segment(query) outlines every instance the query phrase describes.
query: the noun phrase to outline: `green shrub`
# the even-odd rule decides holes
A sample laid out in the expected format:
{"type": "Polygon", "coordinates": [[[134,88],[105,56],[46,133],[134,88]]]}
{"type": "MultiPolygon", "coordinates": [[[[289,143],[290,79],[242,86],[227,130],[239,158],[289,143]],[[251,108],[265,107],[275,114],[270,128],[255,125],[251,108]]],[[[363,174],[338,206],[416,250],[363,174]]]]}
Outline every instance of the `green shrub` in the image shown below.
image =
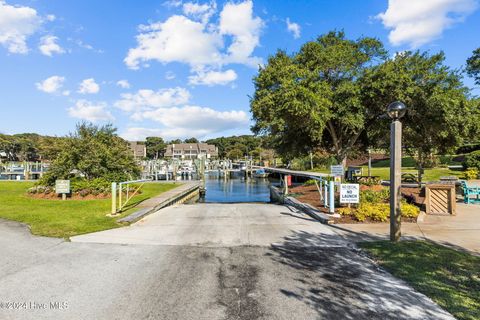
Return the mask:
{"type": "Polygon", "coordinates": [[[337,211],[340,215],[345,216],[353,215],[353,214],[355,210],[356,209],[345,207],[341,208],[340,207],[337,211]]]}
{"type": "Polygon", "coordinates": [[[401,207],[402,213],[402,217],[411,218],[417,218],[420,212],[420,209],[416,206],[415,205],[404,202],[402,202],[401,207]]]}
{"type": "Polygon", "coordinates": [[[369,218],[375,221],[387,221],[389,216],[389,204],[385,203],[368,203],[368,202],[360,205],[358,209],[353,213],[354,217],[359,221],[364,221],[369,218]]]}
{"type": "Polygon", "coordinates": [[[314,179],[311,179],[307,180],[304,184],[304,186],[308,186],[315,185],[316,180],[314,179]]]}
{"type": "Polygon", "coordinates": [[[465,171],[464,170],[462,177],[460,178],[467,180],[477,179],[478,175],[479,175],[479,171],[475,168],[470,168],[465,171]]]}
{"type": "Polygon", "coordinates": [[[111,187],[111,182],[103,178],[98,178],[90,180],[82,179],[84,178],[74,178],[70,180],[71,182],[71,191],[74,193],[79,192],[83,190],[89,190],[89,193],[93,193],[95,191],[100,193],[102,192],[109,191],[111,187]]]}
{"type": "MultiPolygon", "coordinates": [[[[365,202],[360,205],[357,209],[344,208],[340,208],[338,211],[339,214],[344,215],[350,215],[354,217],[358,221],[362,222],[368,219],[375,221],[384,222],[389,220],[390,211],[390,207],[388,203],[373,203],[365,202]]],[[[417,218],[420,212],[420,209],[414,205],[402,202],[401,206],[402,210],[402,217],[411,218],[417,218]]]]}
{"type": "Polygon", "coordinates": [[[384,188],[380,191],[376,191],[368,189],[366,190],[360,191],[360,203],[382,203],[388,201],[390,193],[388,188],[384,188]]]}
{"type": "Polygon", "coordinates": [[[465,160],[463,163],[463,165],[465,169],[469,168],[473,168],[479,170],[480,170],[480,150],[479,150],[472,152],[465,156],[465,160]]]}

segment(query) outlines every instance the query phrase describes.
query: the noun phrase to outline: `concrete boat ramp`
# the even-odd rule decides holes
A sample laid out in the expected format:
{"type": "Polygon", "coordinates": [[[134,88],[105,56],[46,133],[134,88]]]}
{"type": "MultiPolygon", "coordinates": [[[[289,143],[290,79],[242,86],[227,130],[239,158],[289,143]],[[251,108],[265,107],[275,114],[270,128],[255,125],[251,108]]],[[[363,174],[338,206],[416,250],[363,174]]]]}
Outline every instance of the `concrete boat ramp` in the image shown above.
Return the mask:
{"type": "Polygon", "coordinates": [[[201,188],[201,181],[184,181],[177,187],[168,191],[164,192],[158,196],[148,199],[139,204],[137,207],[139,210],[123,218],[118,220],[118,222],[124,222],[131,223],[138,220],[143,217],[147,215],[157,211],[163,208],[176,204],[183,203],[188,200],[196,196],[198,196],[201,188]]]}
{"type": "MultiPolygon", "coordinates": [[[[109,315],[104,319],[228,319],[289,319],[450,319],[454,318],[425,296],[417,292],[405,283],[382,270],[355,249],[350,238],[336,229],[284,205],[253,203],[221,204],[217,203],[200,203],[189,205],[174,205],[156,212],[127,227],[72,237],[72,243],[61,244],[81,251],[83,270],[95,270],[97,277],[92,280],[90,273],[77,273],[77,269],[58,275],[67,279],[74,274],[79,283],[95,286],[97,281],[106,282],[101,289],[86,296],[74,283],[57,279],[58,284],[69,283],[67,298],[76,302],[69,311],[80,310],[80,315],[109,315]],[[96,253],[95,268],[91,266],[90,252],[96,253]],[[103,258],[99,251],[109,253],[103,258]],[[89,307],[81,309],[77,305],[89,307]]],[[[59,263],[51,251],[52,263],[59,263]]],[[[47,263],[42,260],[41,266],[47,269],[47,263]]],[[[47,285],[46,281],[35,279],[39,283],[47,285]]],[[[58,245],[53,251],[60,250],[58,245]]]]}

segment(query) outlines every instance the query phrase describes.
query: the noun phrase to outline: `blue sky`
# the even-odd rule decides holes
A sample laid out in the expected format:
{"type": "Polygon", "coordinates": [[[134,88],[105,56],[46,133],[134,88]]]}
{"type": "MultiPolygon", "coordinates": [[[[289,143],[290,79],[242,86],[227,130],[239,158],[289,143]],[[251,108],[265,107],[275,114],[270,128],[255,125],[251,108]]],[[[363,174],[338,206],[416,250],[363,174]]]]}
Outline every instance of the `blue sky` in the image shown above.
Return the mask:
{"type": "MultiPolygon", "coordinates": [[[[0,133],[34,132],[62,136],[73,130],[76,123],[83,120],[99,123],[112,122],[126,139],[142,139],[146,136],[158,135],[167,139],[191,137],[205,138],[250,132],[249,95],[253,94],[252,77],[256,74],[258,64],[263,62],[279,48],[293,53],[305,42],[333,29],[344,29],[349,39],[364,35],[378,37],[391,53],[411,49],[427,50],[433,53],[443,50],[451,67],[460,69],[475,48],[480,47],[480,13],[478,0],[366,0],[308,1],[304,0],[204,1],[151,1],[77,0],[65,1],[29,0],[0,0],[0,133]]],[[[465,83],[479,93],[472,80],[467,78],[465,83]]]]}

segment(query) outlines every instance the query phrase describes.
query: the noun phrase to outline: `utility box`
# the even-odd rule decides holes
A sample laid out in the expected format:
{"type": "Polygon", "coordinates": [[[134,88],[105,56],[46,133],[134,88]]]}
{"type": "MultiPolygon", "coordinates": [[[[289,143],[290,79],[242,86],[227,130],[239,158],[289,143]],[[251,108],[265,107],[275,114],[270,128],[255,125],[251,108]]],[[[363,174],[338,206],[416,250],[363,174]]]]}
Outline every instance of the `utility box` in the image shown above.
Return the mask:
{"type": "Polygon", "coordinates": [[[447,214],[456,215],[456,192],[454,184],[427,184],[425,188],[426,193],[425,194],[426,214],[447,214]]]}

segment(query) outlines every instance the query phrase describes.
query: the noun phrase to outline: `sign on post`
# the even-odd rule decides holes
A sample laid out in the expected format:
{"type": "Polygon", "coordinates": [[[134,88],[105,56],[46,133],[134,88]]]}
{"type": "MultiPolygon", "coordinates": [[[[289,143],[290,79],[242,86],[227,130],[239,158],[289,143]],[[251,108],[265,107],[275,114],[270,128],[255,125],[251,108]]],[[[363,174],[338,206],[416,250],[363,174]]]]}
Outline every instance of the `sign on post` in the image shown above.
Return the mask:
{"type": "Polygon", "coordinates": [[[62,199],[65,200],[66,198],[66,194],[70,193],[70,180],[56,180],[55,185],[55,190],[57,194],[62,194],[62,199]]]}
{"type": "Polygon", "coordinates": [[[354,203],[359,203],[359,188],[360,190],[359,184],[341,184],[340,187],[340,203],[345,203],[349,204],[354,203]]]}
{"type": "Polygon", "coordinates": [[[342,165],[331,165],[331,175],[334,176],[338,176],[343,177],[344,175],[344,169],[342,165]]]}

